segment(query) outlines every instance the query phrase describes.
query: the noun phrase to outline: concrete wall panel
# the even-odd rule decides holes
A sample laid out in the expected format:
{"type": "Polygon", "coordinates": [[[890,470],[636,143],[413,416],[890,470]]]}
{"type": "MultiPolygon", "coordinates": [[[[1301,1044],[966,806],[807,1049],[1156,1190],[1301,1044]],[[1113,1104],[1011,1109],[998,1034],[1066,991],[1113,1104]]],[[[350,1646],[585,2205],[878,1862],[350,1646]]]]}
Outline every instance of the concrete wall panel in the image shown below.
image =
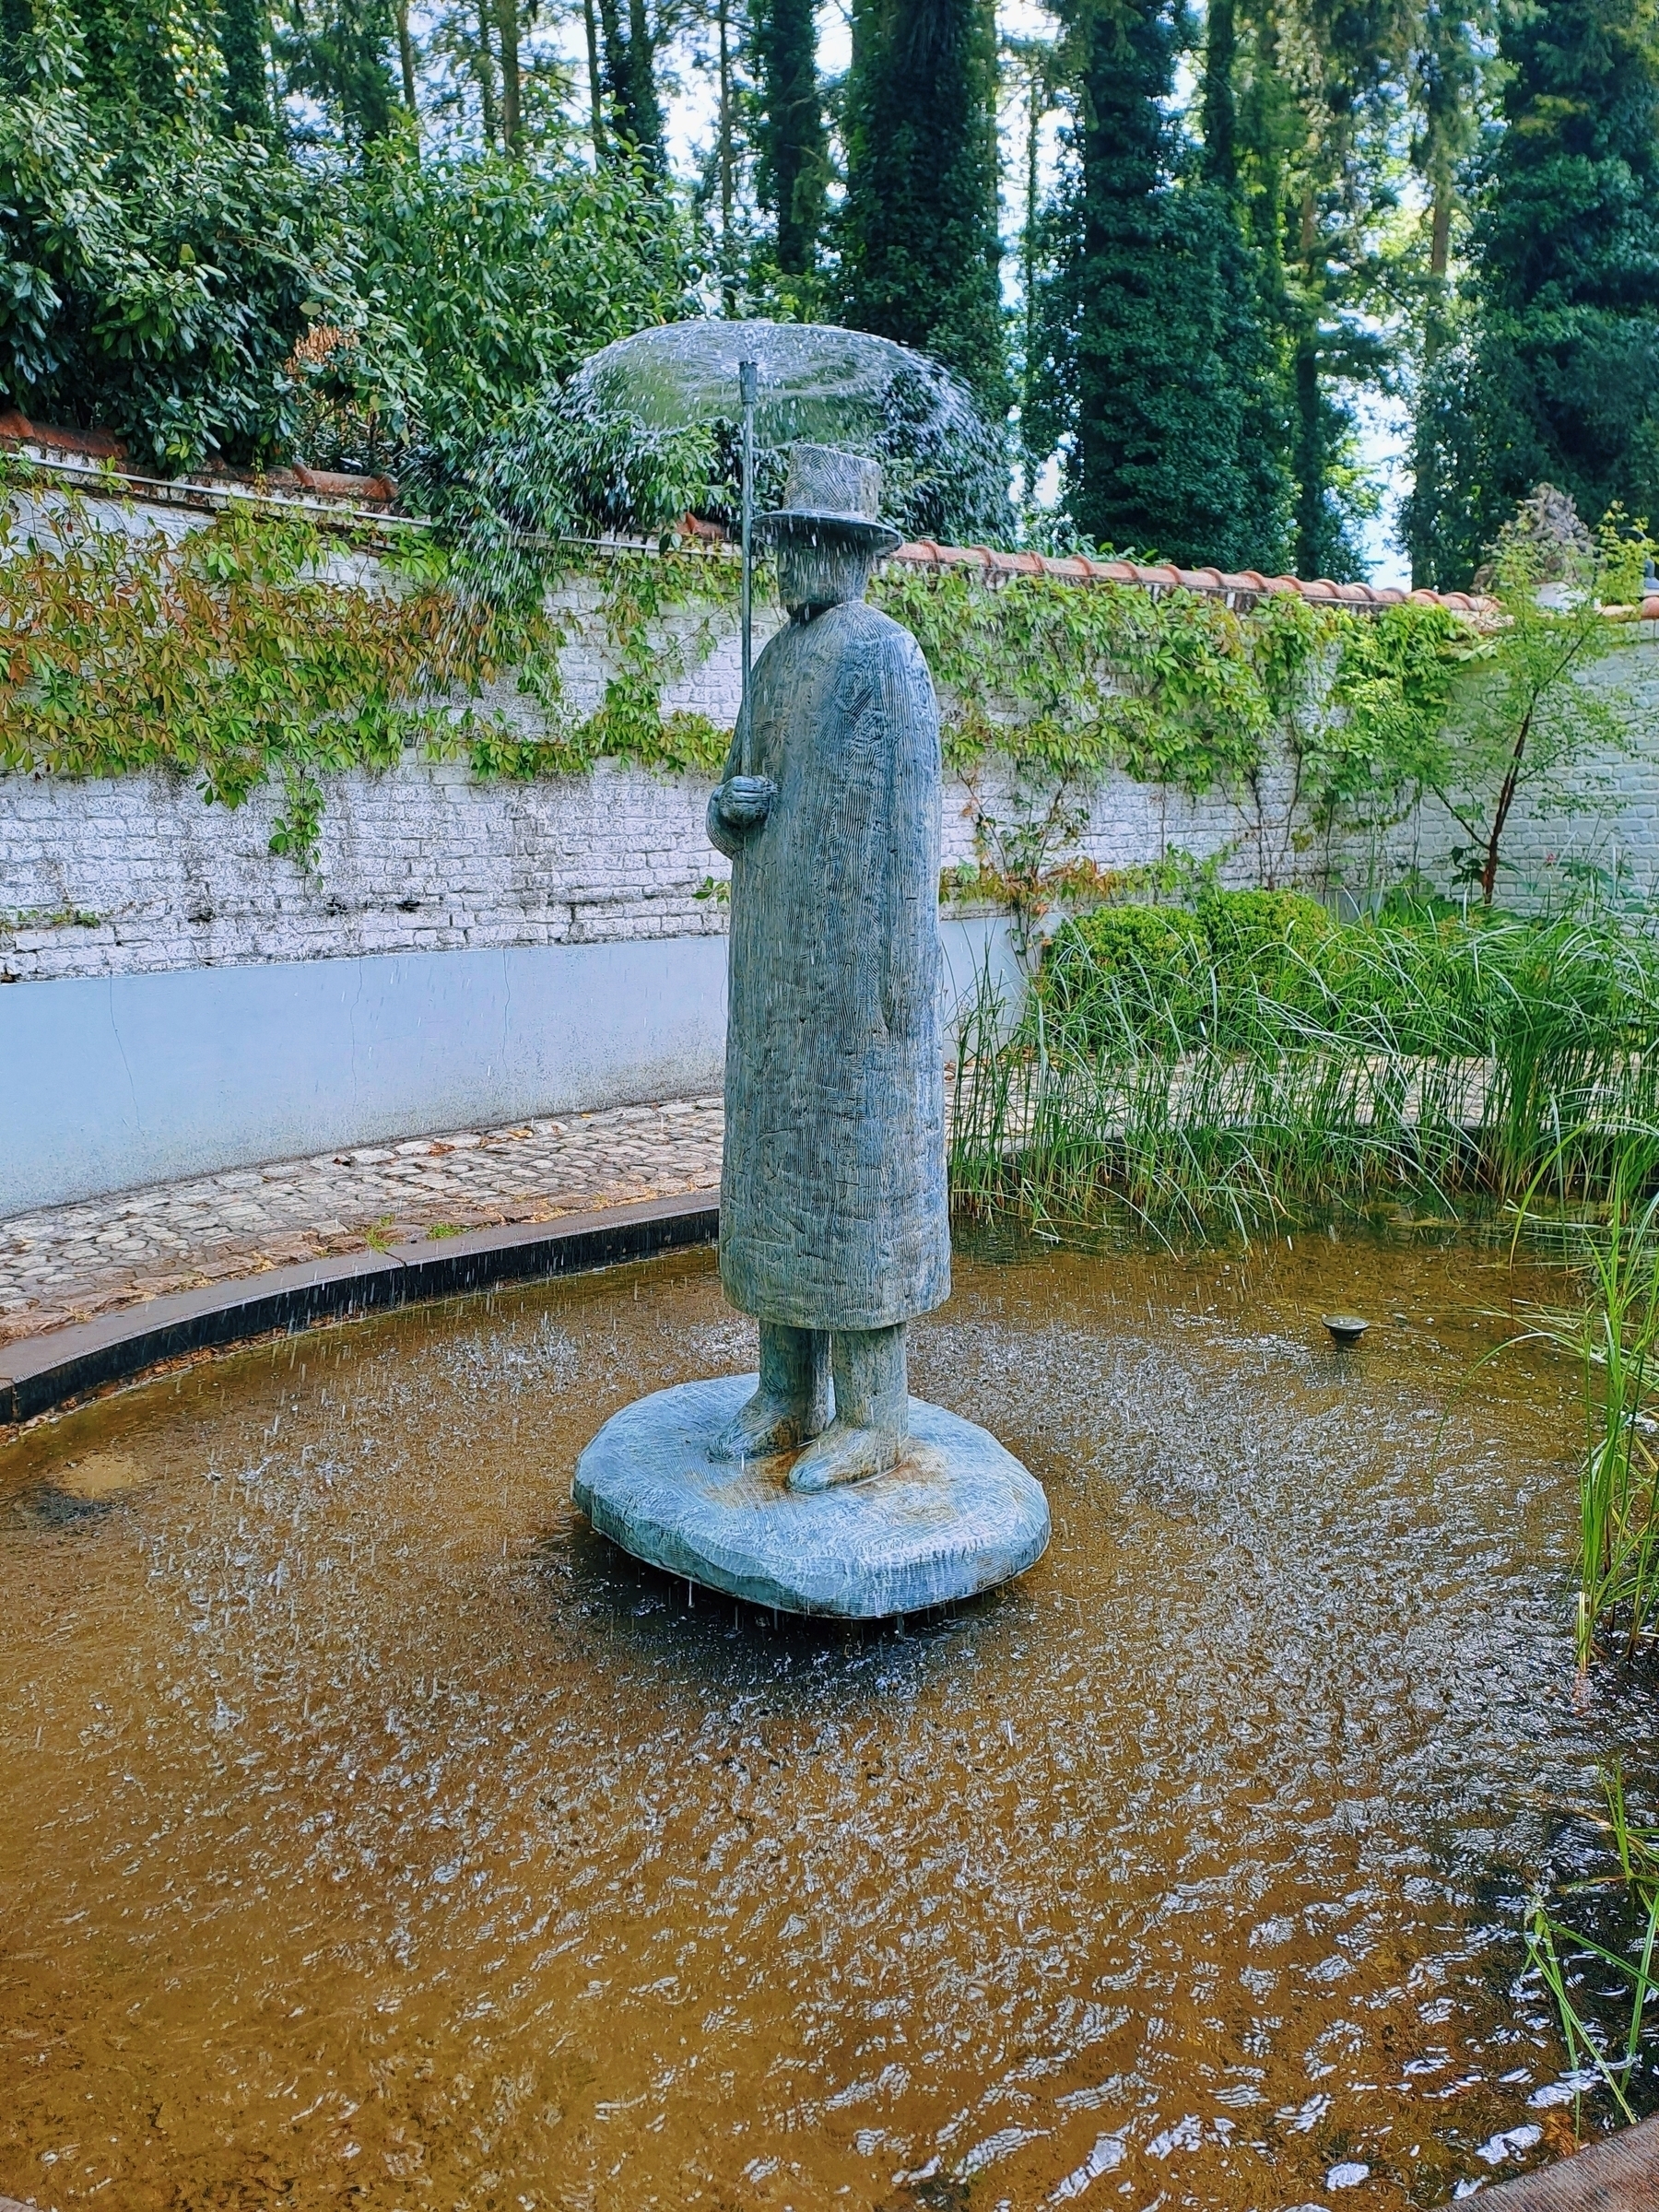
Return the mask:
{"type": "Polygon", "coordinates": [[[0,991],[0,1215],[162,1180],[431,1130],[504,1123],[536,1114],[719,1090],[724,1021],[724,939],[710,937],[575,947],[518,947],[210,968],[20,984],[0,991]]]}

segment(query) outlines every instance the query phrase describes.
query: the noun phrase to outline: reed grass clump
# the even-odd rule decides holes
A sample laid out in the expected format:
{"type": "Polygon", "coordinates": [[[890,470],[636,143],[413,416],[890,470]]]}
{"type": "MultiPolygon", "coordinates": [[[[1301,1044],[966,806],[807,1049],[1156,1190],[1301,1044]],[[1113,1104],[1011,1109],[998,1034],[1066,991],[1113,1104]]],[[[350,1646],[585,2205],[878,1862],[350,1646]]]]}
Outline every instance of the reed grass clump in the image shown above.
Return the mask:
{"type": "Polygon", "coordinates": [[[986,977],[961,1018],[951,1130],[951,1170],[959,1204],[971,1213],[1012,1209],[1057,1225],[1088,1225],[1123,1207],[1159,1226],[1248,1228],[1307,1206],[1363,1208],[1393,1190],[1516,1197],[1547,1167],[1547,1194],[1571,1203],[1602,1198],[1610,1184],[1618,1131],[1659,1121],[1659,944],[1644,923],[1598,912],[1532,920],[1403,899],[1372,919],[1341,924],[1316,901],[1295,893],[1206,891],[1183,907],[1107,907],[1063,925],[1046,949],[1023,1009],[1014,1010],[986,977]]]}
{"type": "Polygon", "coordinates": [[[1584,2080],[1599,2076],[1627,2122],[1635,2121],[1642,2105],[1651,2105],[1655,2029],[1647,2017],[1648,2001],[1659,1989],[1659,1828],[1629,1806],[1622,1770],[1615,1761],[1603,1768],[1604,1809],[1577,1811],[1616,1862],[1607,1874],[1567,1886],[1559,1902],[1536,1895],[1529,1903],[1526,1924],[1529,1968],[1552,2000],[1561,2028],[1571,2071],[1584,2080]],[[1637,2077],[1646,2062],[1647,2095],[1637,2103],[1637,2077]],[[1628,2003],[1628,2019],[1616,2018],[1628,2003]]]}
{"type": "MultiPolygon", "coordinates": [[[[1571,1309],[1535,1308],[1524,1328],[1503,1347],[1540,1343],[1574,1359],[1580,1368],[1583,1439],[1579,1475],[1579,1580],[1574,1641],[1581,1676],[1588,1670],[1600,1637],[1623,1642],[1628,1654],[1653,1637],[1659,1616],[1659,1126],[1648,1124],[1617,1132],[1606,1194],[1594,1217],[1576,1224],[1572,1259],[1585,1295],[1571,1309]]],[[[1524,1230],[1550,1164],[1547,1161],[1517,1209],[1516,1236],[1524,1230]]]]}

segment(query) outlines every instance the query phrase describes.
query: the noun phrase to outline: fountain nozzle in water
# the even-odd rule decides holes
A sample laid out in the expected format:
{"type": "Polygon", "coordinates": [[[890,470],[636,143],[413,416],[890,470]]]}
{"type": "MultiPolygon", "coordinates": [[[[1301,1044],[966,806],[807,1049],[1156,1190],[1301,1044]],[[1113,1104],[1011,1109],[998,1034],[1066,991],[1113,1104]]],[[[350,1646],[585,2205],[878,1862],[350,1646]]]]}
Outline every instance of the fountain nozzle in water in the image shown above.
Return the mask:
{"type": "Polygon", "coordinates": [[[1356,1347],[1371,1325],[1368,1320],[1352,1314],[1327,1314],[1322,1317],[1323,1324],[1337,1348],[1349,1349],[1356,1347]]]}

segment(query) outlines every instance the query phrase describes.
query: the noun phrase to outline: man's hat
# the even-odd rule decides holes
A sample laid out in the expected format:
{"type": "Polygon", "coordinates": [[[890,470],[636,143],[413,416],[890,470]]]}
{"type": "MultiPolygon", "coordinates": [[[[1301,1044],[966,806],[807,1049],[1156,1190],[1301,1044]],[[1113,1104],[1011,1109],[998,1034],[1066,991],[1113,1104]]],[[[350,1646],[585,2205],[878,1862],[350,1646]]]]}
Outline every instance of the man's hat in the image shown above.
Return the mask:
{"type": "Polygon", "coordinates": [[[877,519],[883,476],[878,464],[839,449],[812,443],[799,443],[792,447],[784,508],[757,518],[757,527],[774,536],[784,531],[846,538],[877,555],[890,551],[901,542],[901,533],[877,519]]]}

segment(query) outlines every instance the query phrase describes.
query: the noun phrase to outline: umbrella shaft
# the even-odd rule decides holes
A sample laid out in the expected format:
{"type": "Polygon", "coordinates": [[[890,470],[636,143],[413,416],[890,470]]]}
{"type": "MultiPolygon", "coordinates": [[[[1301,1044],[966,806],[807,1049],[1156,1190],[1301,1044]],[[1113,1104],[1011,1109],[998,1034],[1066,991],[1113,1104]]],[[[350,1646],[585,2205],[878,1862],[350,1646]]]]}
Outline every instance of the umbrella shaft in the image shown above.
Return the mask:
{"type": "Polygon", "coordinates": [[[741,738],[739,766],[741,774],[751,773],[752,747],[749,707],[752,651],[752,542],[754,440],[756,368],[752,363],[740,364],[740,392],[742,402],[741,571],[741,738]]]}

